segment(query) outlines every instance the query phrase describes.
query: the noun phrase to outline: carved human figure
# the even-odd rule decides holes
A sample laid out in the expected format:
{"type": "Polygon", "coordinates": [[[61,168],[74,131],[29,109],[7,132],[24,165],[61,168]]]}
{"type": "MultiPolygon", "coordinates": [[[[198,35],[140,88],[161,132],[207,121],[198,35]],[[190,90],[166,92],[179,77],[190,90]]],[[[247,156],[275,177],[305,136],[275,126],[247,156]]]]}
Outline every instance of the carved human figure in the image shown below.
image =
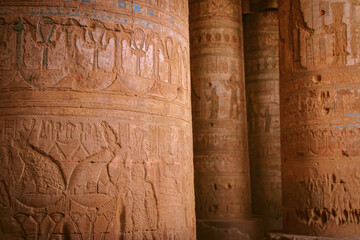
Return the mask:
{"type": "Polygon", "coordinates": [[[270,106],[267,106],[264,111],[261,115],[261,116],[264,120],[265,126],[265,132],[270,132],[271,123],[272,119],[270,111],[270,106]]]}
{"type": "Polygon", "coordinates": [[[106,122],[102,122],[103,132],[103,137],[107,147],[94,154],[82,160],[74,169],[68,184],[68,189],[70,193],[76,195],[81,194],[79,195],[95,194],[99,193],[98,189],[99,185],[99,179],[104,168],[115,156],[117,154],[121,154],[121,146],[117,142],[117,138],[115,133],[111,126],[106,122]]]}
{"type": "Polygon", "coordinates": [[[1,54],[0,59],[0,72],[1,70],[0,77],[0,86],[4,86],[7,81],[11,81],[16,73],[15,71],[10,71],[14,69],[15,61],[19,66],[21,63],[21,50],[19,46],[20,45],[24,29],[24,26],[20,20],[13,26],[8,25],[4,19],[0,17],[0,51],[4,54],[1,54]],[[16,45],[16,49],[14,48],[15,44],[14,41],[17,40],[16,45]],[[17,31],[17,36],[15,39],[15,34],[17,31]],[[10,80],[5,78],[10,77],[10,80]]]}
{"type": "MultiPolygon", "coordinates": [[[[181,201],[193,198],[193,182],[190,176],[183,185],[178,183],[183,176],[182,169],[171,167],[174,173],[162,172],[161,184],[157,179],[147,180],[144,166],[150,156],[169,165],[181,160],[182,166],[188,164],[190,171],[192,166],[192,133],[189,80],[188,31],[187,0],[139,0],[134,4],[130,1],[68,1],[56,0],[38,3],[19,0],[16,5],[0,1],[0,92],[2,109],[0,122],[0,239],[103,239],[161,239],[164,231],[168,231],[169,235],[187,239],[195,239],[194,201],[181,201]],[[188,226],[184,225],[174,217],[175,209],[189,209],[188,226]],[[31,127],[23,119],[36,122],[26,138],[20,138],[20,129],[31,127]],[[174,130],[161,135],[160,130],[151,136],[148,131],[149,126],[174,130]],[[182,130],[190,139],[183,145],[182,130]],[[19,112],[10,113],[19,105],[24,105],[19,112]],[[158,227],[158,219],[162,219],[163,225],[158,227]],[[167,150],[168,140],[173,144],[167,150]],[[170,43],[165,50],[166,39],[170,43]],[[176,203],[172,202],[176,191],[176,203]],[[19,99],[20,91],[25,98],[19,99]],[[157,211],[160,204],[163,211],[157,211]]],[[[170,166],[159,166],[165,170],[170,166]]]]}
{"type": "MultiPolygon", "coordinates": [[[[77,63],[78,63],[81,70],[86,66],[84,57],[80,53],[79,49],[77,46],[77,41],[81,40],[84,44],[85,40],[85,32],[80,23],[76,20],[72,18],[68,18],[65,24],[67,37],[66,40],[67,52],[66,50],[67,58],[68,62],[73,61],[77,63]]],[[[78,67],[74,67],[76,66],[72,64],[67,64],[66,67],[68,72],[74,72],[79,71],[78,67]]]]}
{"type": "Polygon", "coordinates": [[[231,76],[228,81],[227,79],[224,83],[226,88],[231,90],[230,101],[230,105],[229,118],[235,119],[238,118],[239,112],[238,91],[240,87],[239,83],[235,75],[231,75],[231,76]]]}
{"type": "MultiPolygon", "coordinates": [[[[124,52],[123,45],[123,41],[127,41],[129,44],[131,41],[131,31],[130,31],[126,29],[121,25],[117,25],[114,32],[114,36],[116,40],[114,55],[114,71],[118,72],[120,74],[124,74],[123,61],[123,50],[124,52]]],[[[137,46],[135,43],[135,48],[137,48],[137,46]]]]}
{"type": "Polygon", "coordinates": [[[302,32],[308,33],[310,36],[313,32],[313,30],[309,28],[307,24],[304,19],[304,17],[301,10],[300,0],[292,0],[294,1],[290,1],[290,9],[291,11],[289,17],[290,17],[289,22],[289,27],[291,34],[292,44],[293,70],[297,71],[306,68],[305,66],[302,66],[301,61],[301,46],[300,42],[302,32]]]}
{"type": "MultiPolygon", "coordinates": [[[[161,59],[160,54],[164,54],[166,52],[164,44],[157,33],[152,33],[147,39],[146,46],[147,44],[147,51],[151,51],[152,55],[153,71],[153,76],[151,77],[157,81],[161,80],[160,79],[159,73],[160,67],[160,63],[161,59]]],[[[140,46],[138,49],[141,50],[140,46]]]]}
{"type": "Polygon", "coordinates": [[[217,91],[216,86],[212,87],[212,89],[211,87],[212,85],[213,84],[209,83],[209,87],[211,88],[211,94],[209,95],[211,96],[207,95],[206,90],[204,93],[205,97],[208,102],[210,101],[211,105],[211,112],[210,117],[211,119],[215,119],[218,118],[219,104],[219,96],[217,95],[217,91]]]}
{"type": "Polygon", "coordinates": [[[343,8],[344,4],[339,2],[337,3],[333,3],[331,4],[333,20],[333,23],[329,25],[325,25],[324,22],[324,18],[321,19],[323,19],[322,23],[325,30],[328,34],[333,34],[334,38],[334,52],[335,60],[334,64],[337,65],[343,65],[347,63],[346,57],[348,54],[347,50],[346,52],[347,44],[347,25],[342,21],[343,17],[343,8]]]}

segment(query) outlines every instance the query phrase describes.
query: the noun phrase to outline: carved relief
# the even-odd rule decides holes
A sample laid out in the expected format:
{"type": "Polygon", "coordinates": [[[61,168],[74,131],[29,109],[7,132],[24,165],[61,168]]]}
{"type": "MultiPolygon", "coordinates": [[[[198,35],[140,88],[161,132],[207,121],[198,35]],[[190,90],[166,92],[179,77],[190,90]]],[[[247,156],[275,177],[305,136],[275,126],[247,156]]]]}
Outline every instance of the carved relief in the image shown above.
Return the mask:
{"type": "Polygon", "coordinates": [[[313,33],[314,30],[308,27],[307,23],[305,22],[303,14],[301,10],[300,1],[296,0],[295,1],[291,1],[290,6],[291,14],[290,12],[289,27],[289,32],[291,33],[292,45],[292,49],[293,67],[294,71],[299,71],[297,70],[305,69],[307,65],[302,63],[301,58],[303,56],[308,56],[304,52],[304,48],[301,41],[305,39],[305,46],[307,45],[306,42],[313,33]],[[306,36],[302,34],[308,35],[306,36]]]}
{"type": "Polygon", "coordinates": [[[0,235],[8,239],[119,239],[194,239],[195,233],[191,126],[189,122],[190,76],[188,37],[184,27],[187,23],[187,2],[183,0],[169,1],[75,1],[71,0],[42,3],[0,3],[7,12],[0,12],[0,85],[4,104],[0,124],[0,205],[1,209],[0,235]],[[14,114],[13,109],[22,109],[14,114]]]}
{"type": "MultiPolygon", "coordinates": [[[[167,212],[173,205],[177,215],[185,217],[185,212],[189,202],[183,203],[183,184],[187,184],[186,179],[178,178],[187,166],[181,167],[180,162],[189,160],[176,146],[186,142],[184,133],[178,128],[169,128],[165,126],[156,126],[156,131],[147,137],[148,130],[141,129],[133,124],[119,123],[119,133],[114,126],[105,121],[98,124],[94,122],[72,122],[73,129],[70,135],[65,122],[46,120],[40,122],[24,119],[24,121],[1,121],[2,166],[6,169],[0,182],[0,205],[5,208],[10,208],[27,238],[35,234],[42,236],[46,231],[55,237],[64,234],[68,225],[81,239],[110,239],[114,237],[114,231],[120,231],[125,237],[129,237],[131,232],[161,231],[168,222],[167,212]],[[149,155],[148,141],[162,135],[163,139],[152,141],[157,149],[167,137],[173,142],[166,152],[149,155]],[[169,162],[170,156],[179,157],[169,162]],[[44,127],[49,134],[44,135],[44,127]],[[99,142],[95,141],[98,137],[102,138],[99,142]],[[127,145],[125,141],[134,141],[127,145]],[[27,223],[34,220],[33,224],[27,223]]],[[[182,223],[185,228],[185,220],[178,219],[182,223]]]]}
{"type": "Polygon", "coordinates": [[[263,220],[264,226],[266,232],[282,229],[282,198],[281,179],[280,136],[280,107],[279,78],[279,48],[278,43],[279,39],[278,20],[277,11],[260,11],[244,17],[244,40],[246,88],[249,150],[251,177],[252,207],[254,214],[261,216],[263,220]]]}
{"type": "Polygon", "coordinates": [[[288,103],[289,109],[286,113],[288,117],[284,121],[285,125],[296,119],[304,120],[309,119],[319,119],[325,117],[346,116],[350,116],[357,113],[358,105],[356,101],[352,101],[359,98],[359,90],[351,88],[343,88],[339,89],[333,89],[326,91],[308,90],[299,94],[293,96],[289,99],[288,103]]]}
{"type": "Polygon", "coordinates": [[[300,203],[297,203],[296,215],[299,222],[316,226],[322,231],[327,230],[331,225],[340,226],[347,224],[359,224],[358,208],[359,208],[357,201],[353,199],[352,193],[348,191],[349,188],[358,186],[358,170],[351,169],[346,169],[348,174],[343,175],[344,171],[338,168],[334,168],[332,173],[324,173],[313,171],[313,174],[307,179],[296,184],[297,194],[307,196],[301,200],[304,205],[311,205],[312,207],[306,209],[301,207],[300,203]],[[316,199],[311,192],[315,190],[322,193],[327,198],[323,199],[316,199]],[[356,178],[349,177],[350,174],[356,178]]]}
{"type": "Polygon", "coordinates": [[[325,25],[323,26],[327,34],[333,34],[334,40],[334,53],[335,59],[334,64],[337,65],[344,65],[347,63],[346,56],[348,55],[347,48],[347,25],[342,21],[344,4],[342,3],[332,3],[331,6],[333,19],[333,23],[330,25],[325,25]]]}
{"type": "Polygon", "coordinates": [[[209,97],[206,93],[205,91],[204,94],[206,98],[206,100],[211,102],[211,110],[210,119],[214,119],[218,118],[219,104],[219,96],[217,94],[216,86],[215,86],[211,88],[211,82],[210,84],[209,82],[209,86],[211,89],[211,93],[209,97]]]}
{"type": "Polygon", "coordinates": [[[230,105],[229,118],[238,118],[240,109],[239,108],[238,91],[240,87],[240,83],[237,80],[236,76],[234,75],[232,75],[228,81],[225,81],[225,87],[231,91],[230,98],[230,105]]]}
{"type": "Polygon", "coordinates": [[[191,48],[192,52],[196,53],[199,52],[204,51],[207,49],[202,49],[198,47],[204,47],[211,44],[218,46],[231,47],[235,50],[238,50],[236,46],[240,43],[241,33],[238,29],[230,28],[225,28],[221,29],[215,28],[207,28],[203,29],[197,29],[190,32],[190,38],[191,48]]]}
{"type": "Polygon", "coordinates": [[[154,32],[141,30],[137,28],[130,30],[119,24],[108,24],[94,19],[87,24],[80,23],[76,18],[70,18],[63,21],[45,17],[35,22],[33,20],[21,19],[14,25],[8,24],[2,21],[2,31],[6,31],[8,39],[11,35],[13,40],[17,39],[17,46],[13,45],[12,68],[0,70],[5,74],[13,74],[1,82],[11,88],[6,82],[12,81],[16,74],[18,68],[24,81],[35,89],[62,88],[85,91],[103,91],[132,92],[136,94],[145,94],[149,96],[165,98],[172,100],[178,99],[184,103],[183,92],[189,92],[188,67],[186,63],[187,55],[186,48],[177,40],[168,36],[164,39],[154,32]],[[29,54],[30,49],[37,49],[37,54],[29,54]],[[81,67],[71,64],[74,60],[81,67]]]}
{"type": "Polygon", "coordinates": [[[334,126],[334,129],[299,129],[288,134],[286,134],[286,138],[293,138],[297,145],[292,144],[284,148],[288,154],[292,156],[301,158],[311,156],[344,156],[348,157],[354,156],[358,156],[359,152],[354,146],[358,143],[358,128],[354,127],[342,127],[334,126]]]}
{"type": "Polygon", "coordinates": [[[250,188],[248,176],[248,168],[245,105],[243,66],[243,53],[241,3],[227,0],[216,1],[212,0],[190,1],[190,26],[192,95],[194,134],[194,150],[195,166],[196,206],[198,217],[202,219],[219,221],[230,218],[248,218],[251,214],[250,188]],[[230,173],[231,177],[225,174],[230,173]]]}
{"type": "Polygon", "coordinates": [[[355,63],[358,63],[359,61],[358,56],[359,58],[360,50],[360,35],[359,31],[360,23],[358,19],[359,15],[359,12],[360,4],[356,2],[353,2],[351,8],[350,17],[352,21],[351,22],[351,37],[350,44],[351,48],[352,58],[355,59],[355,63]]]}
{"type": "MultiPolygon", "coordinates": [[[[282,158],[283,179],[287,181],[283,189],[284,213],[288,220],[284,222],[284,229],[294,234],[303,234],[311,232],[318,236],[348,237],[357,235],[358,223],[357,219],[358,203],[357,191],[358,187],[357,173],[358,167],[352,163],[357,161],[359,152],[355,146],[358,142],[359,129],[358,118],[358,87],[356,64],[358,65],[356,41],[356,11],[358,3],[354,1],[322,1],[308,5],[309,1],[301,1],[300,8],[307,26],[314,30],[311,34],[312,42],[309,46],[312,50],[313,63],[300,71],[288,71],[282,72],[280,83],[283,95],[281,104],[282,158]]],[[[296,64],[292,61],[286,61],[286,34],[291,35],[291,29],[283,28],[289,20],[280,14],[280,25],[283,29],[284,39],[280,53],[283,62],[281,67],[289,69],[289,65],[296,64]]],[[[282,11],[286,11],[289,7],[285,1],[279,1],[282,11]]],[[[303,63],[308,57],[302,57],[303,63]]],[[[303,37],[304,43],[307,37],[303,37]]]]}
{"type": "Polygon", "coordinates": [[[11,83],[14,79],[17,73],[16,68],[16,64],[20,64],[20,57],[21,53],[19,44],[21,43],[21,39],[23,28],[23,26],[21,22],[12,27],[15,29],[11,29],[11,25],[7,23],[4,18],[0,18],[0,51],[5,54],[1,54],[0,59],[0,69],[1,73],[0,80],[0,87],[4,87],[11,83]],[[11,38],[14,41],[10,41],[11,38]],[[14,43],[16,40],[17,44],[14,43]],[[15,32],[18,31],[18,34],[15,32]],[[17,39],[16,37],[17,34],[17,39]]]}
{"type": "Polygon", "coordinates": [[[190,15],[192,18],[199,17],[219,17],[238,18],[240,13],[240,8],[239,4],[233,2],[228,0],[222,0],[218,1],[210,0],[207,0],[203,1],[199,1],[197,2],[195,1],[190,4],[190,15]]]}
{"type": "Polygon", "coordinates": [[[240,63],[238,59],[230,58],[232,57],[216,56],[209,56],[207,57],[203,57],[205,61],[198,61],[193,64],[192,65],[192,71],[199,71],[210,74],[214,74],[218,73],[223,74],[238,74],[239,72],[238,68],[239,68],[240,63]]]}

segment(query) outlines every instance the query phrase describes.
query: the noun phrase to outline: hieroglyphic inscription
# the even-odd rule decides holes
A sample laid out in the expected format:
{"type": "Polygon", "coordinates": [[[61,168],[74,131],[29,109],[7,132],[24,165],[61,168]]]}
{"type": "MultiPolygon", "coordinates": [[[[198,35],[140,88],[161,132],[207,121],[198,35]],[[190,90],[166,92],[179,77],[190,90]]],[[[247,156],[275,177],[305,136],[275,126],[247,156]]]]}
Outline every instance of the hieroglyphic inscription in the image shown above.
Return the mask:
{"type": "Polygon", "coordinates": [[[291,65],[296,64],[295,59],[288,59],[289,50],[287,44],[295,39],[287,25],[290,16],[285,12],[292,7],[287,1],[279,1],[280,11],[280,62],[281,76],[280,87],[282,94],[281,100],[282,162],[284,211],[287,220],[284,224],[284,229],[294,234],[305,234],[311,232],[319,236],[345,237],[358,236],[358,190],[359,134],[359,107],[357,103],[359,92],[359,85],[357,69],[358,59],[356,19],[358,5],[357,1],[294,1],[305,23],[307,28],[306,33],[300,34],[300,61],[302,69],[291,69],[291,65]]]}
{"type": "MultiPolygon", "coordinates": [[[[30,119],[8,119],[0,121],[1,162],[5,172],[1,173],[0,190],[0,205],[12,213],[18,224],[1,234],[21,227],[24,237],[30,238],[35,235],[43,236],[50,234],[54,237],[68,234],[66,228],[70,228],[73,235],[85,239],[112,239],[120,234],[126,238],[137,235],[159,238],[164,228],[169,225],[168,218],[169,211],[180,217],[178,220],[179,228],[172,230],[181,238],[191,239],[186,229],[192,224],[186,218],[191,216],[191,202],[184,192],[191,191],[187,186],[192,177],[189,169],[190,155],[182,153],[188,137],[182,128],[172,126],[134,123],[124,120],[110,124],[108,122],[68,120],[54,120],[50,118],[40,120],[30,119]]],[[[191,149],[189,142],[186,147],[191,149]]],[[[6,219],[2,218],[2,225],[6,219]]]]}
{"type": "Polygon", "coordinates": [[[254,213],[262,217],[266,231],[272,231],[278,229],[282,229],[281,194],[281,174],[280,141],[280,108],[279,103],[280,99],[279,92],[279,66],[278,43],[279,39],[278,26],[278,15],[277,11],[271,10],[254,13],[244,17],[244,37],[246,83],[247,97],[247,107],[249,146],[249,152],[251,176],[252,204],[254,213]]]}
{"type": "Polygon", "coordinates": [[[152,1],[59,0],[55,1],[9,1],[0,3],[0,85],[1,89],[0,150],[0,160],[2,168],[0,176],[0,238],[11,239],[76,239],[84,240],[129,239],[195,239],[195,231],[191,124],[190,119],[190,74],[188,34],[186,30],[188,15],[187,2],[183,0],[171,1],[166,0],[152,1]]]}
{"type": "Polygon", "coordinates": [[[151,30],[137,28],[130,30],[126,24],[115,23],[110,21],[102,22],[97,20],[81,21],[77,18],[41,17],[43,18],[25,17],[18,20],[6,18],[1,20],[1,30],[10,43],[4,43],[4,51],[8,51],[7,58],[2,60],[1,70],[2,74],[1,85],[8,88],[18,86],[18,76],[15,80],[17,71],[28,87],[41,90],[58,89],[71,89],[77,91],[103,91],[131,93],[164,98],[184,102],[184,96],[189,90],[189,78],[188,49],[181,43],[183,39],[176,39],[169,36],[161,37],[151,30]],[[36,50],[36,54],[31,53],[36,50]]]}
{"type": "Polygon", "coordinates": [[[243,57],[241,2],[225,0],[218,1],[205,0],[201,1],[190,1],[190,24],[192,96],[194,131],[194,144],[196,200],[197,217],[201,219],[221,220],[231,218],[247,218],[251,215],[250,182],[248,170],[247,142],[246,131],[245,89],[243,57]],[[227,168],[233,166],[232,170],[227,168]]]}

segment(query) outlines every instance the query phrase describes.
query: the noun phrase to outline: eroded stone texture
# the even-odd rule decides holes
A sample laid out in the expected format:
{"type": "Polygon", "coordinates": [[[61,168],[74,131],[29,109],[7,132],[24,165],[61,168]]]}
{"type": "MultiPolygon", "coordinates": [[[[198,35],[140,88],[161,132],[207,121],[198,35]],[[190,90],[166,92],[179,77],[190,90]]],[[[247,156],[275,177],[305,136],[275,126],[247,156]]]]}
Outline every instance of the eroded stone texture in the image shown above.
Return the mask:
{"type": "Polygon", "coordinates": [[[24,1],[0,1],[0,146],[0,235],[2,239],[195,239],[195,228],[192,153],[192,139],[187,11],[187,1],[91,1],[24,1]]]}
{"type": "Polygon", "coordinates": [[[243,51],[241,1],[235,1],[223,0],[219,1],[205,0],[190,1],[190,27],[193,113],[194,135],[194,151],[196,202],[197,219],[216,220],[224,220],[240,218],[251,218],[251,203],[246,118],[245,89],[245,83],[243,67],[243,51]]]}
{"type": "Polygon", "coordinates": [[[358,66],[360,61],[359,42],[360,4],[355,1],[323,1],[297,0],[291,1],[279,0],[280,27],[281,117],[282,144],[284,227],[287,233],[336,237],[359,236],[360,228],[360,165],[359,90],[360,74],[358,66]]]}
{"type": "Polygon", "coordinates": [[[282,229],[281,163],[280,152],[280,122],[279,89],[278,46],[278,16],[277,11],[264,11],[244,16],[244,39],[247,104],[249,147],[249,152],[251,172],[252,206],[253,214],[264,218],[264,226],[268,231],[282,229]]]}
{"type": "Polygon", "coordinates": [[[269,233],[271,234],[267,234],[265,237],[266,240],[357,240],[360,238],[356,237],[346,237],[342,238],[336,237],[338,238],[326,237],[307,236],[294,235],[277,233],[269,233]]]}

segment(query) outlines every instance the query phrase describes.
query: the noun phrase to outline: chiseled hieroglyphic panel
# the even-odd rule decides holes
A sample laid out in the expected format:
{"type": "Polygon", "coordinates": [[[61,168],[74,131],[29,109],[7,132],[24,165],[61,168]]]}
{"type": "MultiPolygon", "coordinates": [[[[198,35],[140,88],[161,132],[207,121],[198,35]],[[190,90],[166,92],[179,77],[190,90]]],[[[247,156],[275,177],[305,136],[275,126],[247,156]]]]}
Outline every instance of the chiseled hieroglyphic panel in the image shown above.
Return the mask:
{"type": "Polygon", "coordinates": [[[359,42],[360,3],[356,1],[342,1],[338,0],[326,1],[294,0],[296,1],[279,1],[280,31],[281,113],[282,147],[284,219],[285,230],[292,233],[303,234],[312,234],[337,237],[342,236],[358,236],[360,227],[360,153],[359,149],[360,135],[360,112],[359,97],[360,77],[359,65],[360,61],[359,42]]]}
{"type": "Polygon", "coordinates": [[[192,96],[194,135],[194,151],[196,202],[197,219],[215,219],[219,220],[235,218],[251,218],[251,204],[247,138],[245,92],[245,83],[243,67],[243,49],[241,1],[219,0],[221,1],[202,0],[204,1],[190,1],[191,76],[192,80],[192,96]]]}
{"type": "Polygon", "coordinates": [[[186,0],[168,1],[106,1],[102,0],[62,1],[45,1],[0,1],[0,8],[0,227],[0,239],[89,239],[93,240],[116,239],[195,239],[195,230],[192,151],[192,139],[187,4],[186,0]]]}
{"type": "Polygon", "coordinates": [[[244,16],[244,39],[247,104],[249,144],[249,151],[251,171],[251,181],[253,214],[263,217],[265,227],[269,231],[282,229],[282,204],[281,181],[280,135],[279,76],[278,39],[278,15],[276,10],[268,10],[244,16]]]}

